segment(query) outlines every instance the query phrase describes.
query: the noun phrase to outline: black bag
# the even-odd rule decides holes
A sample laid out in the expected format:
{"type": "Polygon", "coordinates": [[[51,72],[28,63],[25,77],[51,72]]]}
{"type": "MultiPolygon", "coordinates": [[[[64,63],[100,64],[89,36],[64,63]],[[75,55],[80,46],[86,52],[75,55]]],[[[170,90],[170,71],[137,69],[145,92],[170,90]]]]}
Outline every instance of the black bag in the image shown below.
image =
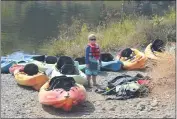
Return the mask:
{"type": "Polygon", "coordinates": [[[57,76],[55,77],[54,77],[50,80],[49,84],[49,88],[46,90],[50,90],[57,89],[61,88],[67,91],[69,91],[71,87],[75,86],[75,81],[73,77],[61,76],[57,76]]]}
{"type": "Polygon", "coordinates": [[[101,53],[101,61],[107,62],[115,60],[114,59],[114,57],[109,53],[101,53]]]}
{"type": "Polygon", "coordinates": [[[85,64],[85,57],[79,57],[74,59],[76,60],[74,61],[78,61],[80,65],[83,64],[85,64]]]}
{"type": "Polygon", "coordinates": [[[38,66],[35,64],[31,63],[26,65],[25,64],[24,71],[25,73],[31,76],[37,74],[39,71],[38,66]]]}
{"type": "Polygon", "coordinates": [[[151,49],[154,51],[162,52],[164,46],[164,42],[162,40],[158,39],[156,39],[152,44],[151,49]]]}
{"type": "Polygon", "coordinates": [[[125,75],[118,76],[112,80],[111,79],[108,83],[108,87],[111,88],[116,87],[118,85],[125,84],[125,83],[138,80],[138,77],[134,76],[136,77],[129,76],[131,75],[127,75],[123,74],[125,75]]]}
{"type": "Polygon", "coordinates": [[[65,64],[61,67],[60,71],[62,74],[69,75],[79,75],[79,70],[76,68],[77,67],[71,64],[65,64]]]}

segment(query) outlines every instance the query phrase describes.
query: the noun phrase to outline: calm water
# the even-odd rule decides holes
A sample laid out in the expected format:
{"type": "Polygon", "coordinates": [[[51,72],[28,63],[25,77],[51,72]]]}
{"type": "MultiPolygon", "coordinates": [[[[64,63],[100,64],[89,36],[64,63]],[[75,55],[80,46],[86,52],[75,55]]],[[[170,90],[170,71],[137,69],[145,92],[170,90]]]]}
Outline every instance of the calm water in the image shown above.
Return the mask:
{"type": "Polygon", "coordinates": [[[65,1],[61,2],[53,1],[50,2],[46,1],[29,1],[25,2],[19,1],[12,1],[8,2],[4,1],[3,0],[1,9],[2,11],[2,20],[1,25],[2,32],[1,30],[2,36],[1,45],[2,55],[4,54],[11,53],[14,51],[19,50],[23,50],[29,52],[38,52],[39,47],[43,45],[43,43],[47,43],[52,37],[57,37],[62,29],[61,25],[66,24],[70,25],[72,21],[72,17],[73,17],[85,20],[85,21],[94,25],[98,25],[100,18],[100,11],[103,4],[103,2],[97,2],[91,1],[85,2],[79,1],[81,2],[69,2],[65,1]]]}
{"type": "Polygon", "coordinates": [[[1,35],[2,33],[1,40],[1,51],[2,55],[8,54],[18,50],[21,50],[32,53],[33,52],[38,52],[38,49],[44,44],[49,42],[51,38],[55,38],[59,36],[61,32],[63,24],[71,25],[73,17],[78,18],[85,21],[93,26],[97,26],[100,21],[104,20],[106,14],[103,13],[103,9],[112,9],[114,10],[121,9],[122,1],[114,1],[110,2],[106,1],[83,1],[85,2],[79,1],[75,2],[67,1],[25,1],[1,1],[1,35]]]}

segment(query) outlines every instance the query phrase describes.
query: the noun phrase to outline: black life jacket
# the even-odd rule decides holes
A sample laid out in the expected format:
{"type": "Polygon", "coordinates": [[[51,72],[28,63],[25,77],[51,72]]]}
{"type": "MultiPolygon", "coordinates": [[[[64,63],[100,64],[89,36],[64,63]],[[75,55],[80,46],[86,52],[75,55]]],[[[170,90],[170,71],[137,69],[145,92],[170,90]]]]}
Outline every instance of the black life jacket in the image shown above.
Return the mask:
{"type": "Polygon", "coordinates": [[[114,57],[109,53],[101,53],[101,61],[107,62],[115,60],[114,59],[114,57]]]}
{"type": "Polygon", "coordinates": [[[79,75],[79,70],[76,68],[77,67],[72,64],[65,64],[61,67],[60,71],[62,74],[67,75],[79,75]]]}
{"type": "Polygon", "coordinates": [[[73,77],[61,76],[58,76],[54,77],[50,80],[48,89],[46,90],[50,90],[57,89],[61,88],[67,91],[68,91],[72,88],[71,87],[75,86],[75,81],[73,77]]]}
{"type": "Polygon", "coordinates": [[[68,56],[63,56],[59,57],[59,58],[57,62],[56,67],[59,71],[63,65],[66,64],[70,64],[74,65],[74,62],[72,58],[68,56]]]}
{"type": "Polygon", "coordinates": [[[85,64],[85,57],[79,57],[74,59],[76,60],[74,61],[78,61],[80,65],[83,64],[85,64]]]}

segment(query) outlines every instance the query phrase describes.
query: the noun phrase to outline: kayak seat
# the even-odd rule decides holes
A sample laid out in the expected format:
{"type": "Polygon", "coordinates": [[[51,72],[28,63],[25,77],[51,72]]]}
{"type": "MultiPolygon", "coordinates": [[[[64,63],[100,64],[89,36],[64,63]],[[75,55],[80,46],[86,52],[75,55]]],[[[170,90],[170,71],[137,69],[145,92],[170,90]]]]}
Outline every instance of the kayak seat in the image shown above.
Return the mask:
{"type": "Polygon", "coordinates": [[[43,62],[45,61],[45,55],[40,55],[42,56],[35,56],[31,59],[43,62]]]}
{"type": "Polygon", "coordinates": [[[62,74],[69,75],[79,75],[79,70],[76,68],[77,67],[72,64],[65,64],[61,67],[60,71],[62,74]]]}
{"type": "Polygon", "coordinates": [[[45,62],[48,64],[55,64],[57,61],[57,57],[53,56],[48,56],[45,58],[45,62]]]}
{"type": "Polygon", "coordinates": [[[74,65],[74,62],[72,58],[68,56],[60,56],[57,62],[56,67],[59,71],[63,65],[66,64],[70,64],[74,65]]]}

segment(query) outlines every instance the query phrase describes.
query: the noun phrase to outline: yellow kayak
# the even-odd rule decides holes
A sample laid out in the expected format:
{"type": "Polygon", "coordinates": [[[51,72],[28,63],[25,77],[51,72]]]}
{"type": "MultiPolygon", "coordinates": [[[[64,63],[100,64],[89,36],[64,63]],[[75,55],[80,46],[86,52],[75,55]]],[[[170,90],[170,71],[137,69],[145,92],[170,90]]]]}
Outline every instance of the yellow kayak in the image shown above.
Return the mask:
{"type": "Polygon", "coordinates": [[[43,85],[47,82],[45,81],[48,81],[48,77],[42,73],[39,73],[35,75],[31,76],[30,76],[23,72],[18,71],[20,70],[15,70],[14,73],[15,79],[18,84],[26,86],[32,86],[35,90],[39,90],[42,86],[43,85]]]}
{"type": "Polygon", "coordinates": [[[165,56],[165,53],[163,52],[152,51],[152,48],[151,50],[152,43],[150,43],[146,48],[144,52],[145,52],[146,57],[150,59],[159,60],[165,56]]]}
{"type": "MultiPolygon", "coordinates": [[[[120,58],[119,60],[123,62],[124,66],[123,65],[123,69],[129,70],[140,69],[144,69],[145,67],[145,63],[146,65],[147,58],[144,53],[143,53],[136,49],[131,48],[131,49],[135,54],[134,59],[129,59],[127,60],[126,61],[124,57],[120,58]]],[[[117,56],[118,59],[120,56],[117,56]]]]}

